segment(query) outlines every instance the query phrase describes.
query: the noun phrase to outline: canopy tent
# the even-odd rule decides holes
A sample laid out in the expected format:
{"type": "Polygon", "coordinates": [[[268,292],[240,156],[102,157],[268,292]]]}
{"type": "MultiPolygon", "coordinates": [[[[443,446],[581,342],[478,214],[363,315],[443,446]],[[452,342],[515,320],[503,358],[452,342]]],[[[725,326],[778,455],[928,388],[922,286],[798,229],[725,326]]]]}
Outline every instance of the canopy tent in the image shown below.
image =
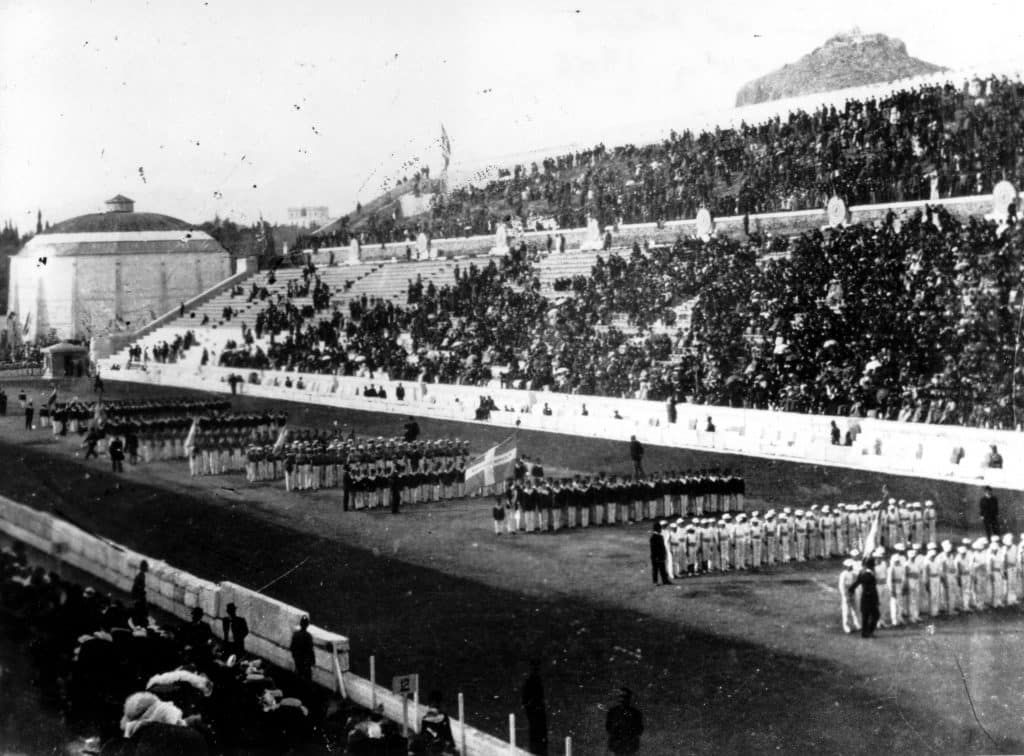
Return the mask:
{"type": "Polygon", "coordinates": [[[88,348],[67,342],[60,342],[41,350],[44,356],[43,373],[43,378],[79,377],[87,373],[88,363],[88,348]]]}

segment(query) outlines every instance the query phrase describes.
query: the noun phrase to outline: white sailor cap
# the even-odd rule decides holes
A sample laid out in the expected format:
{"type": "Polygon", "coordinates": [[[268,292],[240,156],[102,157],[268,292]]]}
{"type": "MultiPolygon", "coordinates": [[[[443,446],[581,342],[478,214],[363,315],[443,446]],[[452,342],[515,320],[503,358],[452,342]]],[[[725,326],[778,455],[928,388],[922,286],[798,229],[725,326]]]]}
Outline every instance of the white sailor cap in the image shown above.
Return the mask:
{"type": "Polygon", "coordinates": [[[1003,543],[1010,546],[1013,542],[1013,535],[1010,533],[1006,533],[1003,537],[1003,543]]]}

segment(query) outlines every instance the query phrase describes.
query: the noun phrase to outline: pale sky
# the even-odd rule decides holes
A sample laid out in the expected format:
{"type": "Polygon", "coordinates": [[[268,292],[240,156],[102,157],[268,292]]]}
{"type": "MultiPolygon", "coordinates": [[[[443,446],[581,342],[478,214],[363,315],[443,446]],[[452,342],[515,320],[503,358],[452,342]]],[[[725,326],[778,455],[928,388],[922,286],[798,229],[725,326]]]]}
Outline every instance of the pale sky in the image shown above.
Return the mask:
{"type": "Polygon", "coordinates": [[[1017,0],[956,3],[868,0],[834,5],[806,0],[683,2],[500,2],[374,2],[226,0],[98,1],[0,0],[0,219],[13,218],[23,232],[33,227],[37,207],[50,222],[101,209],[103,200],[120,192],[137,200],[137,209],[174,215],[198,223],[218,215],[245,223],[260,216],[282,222],[290,205],[327,205],[335,216],[374,196],[418,157],[438,173],[442,162],[437,144],[443,122],[452,140],[453,168],[474,168],[534,149],[591,144],[625,132],[625,124],[672,123],[698,112],[730,107],[741,84],[802,56],[834,34],[858,26],[866,33],[881,32],[904,40],[912,56],[954,68],[1024,63],[1024,6],[1017,0]]]}

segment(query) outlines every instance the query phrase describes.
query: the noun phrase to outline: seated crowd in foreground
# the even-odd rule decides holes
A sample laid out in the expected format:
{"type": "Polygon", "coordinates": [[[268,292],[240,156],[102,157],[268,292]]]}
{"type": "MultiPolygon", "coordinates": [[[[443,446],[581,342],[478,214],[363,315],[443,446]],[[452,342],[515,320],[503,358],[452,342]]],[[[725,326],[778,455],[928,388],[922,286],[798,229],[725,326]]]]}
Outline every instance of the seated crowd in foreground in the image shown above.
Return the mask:
{"type": "MultiPolygon", "coordinates": [[[[199,756],[212,754],[371,754],[441,753],[454,743],[448,718],[432,706],[421,722],[421,734],[407,741],[395,724],[348,701],[334,699],[312,685],[306,673],[272,669],[243,650],[248,624],[229,604],[224,618],[206,617],[198,607],[189,622],[161,625],[152,617],[147,598],[144,570],[135,578],[130,604],[31,564],[24,544],[0,550],[0,630],[24,647],[34,669],[29,684],[44,705],[59,709],[69,730],[84,737],[84,753],[117,756],[172,753],[199,756]],[[230,629],[224,642],[215,637],[211,621],[230,629]]],[[[311,663],[312,649],[294,641],[306,628],[296,628],[292,647],[297,669],[311,663]]],[[[14,676],[7,676],[4,685],[18,685],[14,676]]]]}

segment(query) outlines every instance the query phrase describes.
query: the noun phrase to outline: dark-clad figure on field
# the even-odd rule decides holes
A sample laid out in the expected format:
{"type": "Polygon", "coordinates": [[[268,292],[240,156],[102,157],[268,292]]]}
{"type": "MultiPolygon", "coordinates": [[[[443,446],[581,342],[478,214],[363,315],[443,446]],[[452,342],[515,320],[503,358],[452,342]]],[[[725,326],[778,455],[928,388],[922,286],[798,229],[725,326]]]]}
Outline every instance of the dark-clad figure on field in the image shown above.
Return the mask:
{"type": "Polygon", "coordinates": [[[984,494],[981,498],[979,504],[979,509],[984,525],[987,539],[992,536],[1001,534],[1001,529],[999,523],[999,511],[998,500],[994,495],[990,486],[984,487],[984,494]]]}
{"type": "Polygon", "coordinates": [[[391,514],[397,514],[400,512],[401,500],[401,484],[397,469],[392,468],[388,478],[391,514]]]}
{"type": "Polygon", "coordinates": [[[134,465],[138,463],[139,440],[137,435],[132,427],[129,427],[125,435],[125,451],[128,457],[130,464],[134,465]]]}
{"type": "Polygon", "coordinates": [[[525,712],[528,725],[529,751],[536,756],[548,756],[548,741],[546,707],[543,684],[540,675],[540,661],[534,658],[531,662],[531,671],[524,683],[521,694],[522,704],[525,712]]]}
{"type": "Polygon", "coordinates": [[[652,575],[653,583],[657,585],[660,576],[663,586],[671,583],[666,570],[667,552],[664,538],[661,531],[663,526],[660,521],[653,524],[653,531],[650,537],[650,555],[652,567],[652,575]]]}
{"type": "Polygon", "coordinates": [[[7,408],[8,398],[6,392],[0,387],[0,415],[7,415],[7,408]]]}
{"type": "Polygon", "coordinates": [[[627,688],[621,688],[620,702],[609,710],[606,717],[606,730],[608,734],[608,750],[616,756],[630,756],[639,752],[640,744],[640,737],[643,731],[643,718],[641,712],[632,705],[632,692],[627,688]]]}
{"type": "Polygon", "coordinates": [[[312,680],[312,669],[315,660],[313,639],[308,630],[309,618],[304,615],[300,620],[299,628],[293,632],[290,645],[290,649],[295,666],[296,673],[299,678],[308,682],[312,680]]]}
{"type": "Polygon", "coordinates": [[[191,619],[181,632],[183,644],[191,648],[193,659],[198,663],[203,664],[210,661],[210,645],[214,638],[210,625],[203,620],[203,610],[199,607],[194,607],[191,612],[191,619]]]}
{"type": "Polygon", "coordinates": [[[639,478],[644,476],[644,471],[642,461],[644,454],[644,446],[637,440],[634,434],[630,440],[630,457],[633,463],[634,477],[639,478]]]}
{"type": "Polygon", "coordinates": [[[407,443],[411,443],[417,440],[420,433],[420,428],[414,418],[410,416],[404,427],[404,441],[407,443]]]}
{"type": "Polygon", "coordinates": [[[421,719],[421,738],[427,754],[446,754],[455,752],[455,743],[448,715],[440,710],[442,699],[440,692],[434,690],[429,696],[428,710],[421,719]]]}
{"type": "Polygon", "coordinates": [[[862,571],[848,589],[850,603],[856,606],[854,597],[857,587],[861,588],[860,604],[862,617],[861,632],[863,639],[872,637],[880,617],[880,608],[875,571],[875,561],[871,556],[864,560],[862,571]]]}
{"type": "Polygon", "coordinates": [[[25,430],[32,430],[33,428],[34,408],[32,398],[27,398],[25,406],[25,430]]]}
{"type": "Polygon", "coordinates": [[[222,627],[225,644],[226,656],[241,656],[244,652],[244,641],[249,632],[246,620],[241,617],[237,616],[237,606],[233,603],[229,603],[226,607],[227,616],[222,618],[222,627]]]}
{"type": "Polygon", "coordinates": [[[138,571],[134,579],[130,594],[134,606],[147,606],[146,583],[146,578],[148,571],[148,561],[142,560],[139,565],[138,571]]]}
{"type": "Polygon", "coordinates": [[[111,461],[113,472],[123,472],[124,446],[120,437],[114,437],[109,444],[108,451],[111,461]]]}
{"type": "Polygon", "coordinates": [[[98,458],[97,445],[100,438],[99,432],[94,428],[89,428],[85,437],[83,445],[86,446],[86,453],[84,458],[87,459],[94,457],[98,458]]]}

